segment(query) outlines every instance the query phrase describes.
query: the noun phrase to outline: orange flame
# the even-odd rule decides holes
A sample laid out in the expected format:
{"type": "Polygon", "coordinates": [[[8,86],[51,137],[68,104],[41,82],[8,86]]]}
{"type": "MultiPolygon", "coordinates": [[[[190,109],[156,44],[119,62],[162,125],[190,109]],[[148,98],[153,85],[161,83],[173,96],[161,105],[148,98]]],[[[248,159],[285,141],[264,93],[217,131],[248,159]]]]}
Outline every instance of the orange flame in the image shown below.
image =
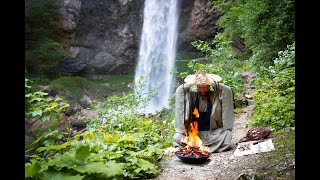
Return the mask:
{"type": "Polygon", "coordinates": [[[197,107],[195,107],[193,113],[194,116],[195,114],[196,118],[199,118],[199,113],[197,107]]]}
{"type": "MultiPolygon", "coordinates": [[[[191,149],[191,147],[198,148],[203,152],[210,152],[209,148],[208,147],[203,145],[201,140],[198,136],[198,122],[196,121],[192,121],[194,122],[190,123],[190,127],[191,127],[190,131],[188,131],[187,136],[183,139],[180,141],[186,144],[186,148],[189,149],[191,149]]],[[[197,117],[195,118],[199,118],[198,108],[197,110],[196,106],[193,112],[193,114],[197,117]]]]}

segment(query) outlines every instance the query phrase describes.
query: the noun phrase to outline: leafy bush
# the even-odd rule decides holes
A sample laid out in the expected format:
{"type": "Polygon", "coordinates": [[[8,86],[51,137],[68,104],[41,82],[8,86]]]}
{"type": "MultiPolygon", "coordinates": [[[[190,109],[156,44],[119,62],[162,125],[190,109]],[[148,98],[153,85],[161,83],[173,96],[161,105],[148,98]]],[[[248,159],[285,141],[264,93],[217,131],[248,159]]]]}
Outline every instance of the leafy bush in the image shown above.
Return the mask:
{"type": "MultiPolygon", "coordinates": [[[[203,70],[207,73],[211,73],[216,74],[222,77],[223,83],[229,86],[233,89],[234,94],[240,91],[244,91],[243,80],[239,73],[247,66],[244,66],[245,62],[244,61],[240,61],[234,56],[232,48],[231,41],[229,41],[219,32],[215,37],[215,43],[205,42],[206,41],[196,40],[191,43],[195,48],[205,54],[208,59],[208,63],[203,63],[193,60],[188,63],[188,67],[193,70],[194,73],[197,70],[203,70]]],[[[185,78],[188,74],[188,72],[181,72],[179,76],[185,78]]]]}
{"type": "Polygon", "coordinates": [[[293,45],[288,45],[286,51],[278,51],[279,57],[274,60],[274,65],[267,68],[261,67],[262,74],[257,73],[257,78],[254,82],[255,86],[256,86],[253,97],[254,103],[254,112],[249,119],[254,119],[254,121],[250,123],[250,126],[265,126],[271,127],[276,129],[280,129],[286,127],[290,127],[294,126],[295,120],[295,43],[291,44],[293,45]]]}
{"type": "Polygon", "coordinates": [[[35,120],[39,119],[42,121],[46,121],[56,119],[56,120],[60,120],[61,118],[59,112],[63,110],[65,108],[69,107],[69,104],[65,102],[62,98],[58,97],[54,99],[46,98],[44,97],[49,94],[41,91],[31,92],[28,91],[30,90],[32,81],[26,78],[25,79],[25,107],[26,115],[31,117],[35,120]]]}
{"type": "Polygon", "coordinates": [[[64,77],[60,77],[50,82],[49,85],[50,87],[66,91],[76,100],[79,101],[84,95],[89,94],[90,94],[90,96],[100,100],[104,100],[107,93],[108,88],[105,86],[96,83],[83,77],[75,76],[66,76],[64,77]]]}
{"type": "MultiPolygon", "coordinates": [[[[63,144],[59,146],[50,146],[38,148],[38,152],[48,152],[55,151],[55,155],[43,157],[38,157],[25,164],[26,179],[40,179],[49,177],[83,179],[134,179],[138,178],[143,179],[157,175],[160,172],[157,164],[161,157],[164,149],[172,145],[172,137],[174,129],[170,112],[165,110],[155,115],[146,116],[140,111],[145,107],[144,103],[136,104],[139,102],[146,102],[149,100],[140,98],[130,93],[124,96],[110,96],[105,102],[98,104],[96,108],[100,118],[95,120],[93,119],[87,127],[86,132],[78,134],[68,140],[63,144]]],[[[143,95],[139,97],[149,97],[143,95]]],[[[143,92],[138,90],[136,92],[143,92]]]]}
{"type": "Polygon", "coordinates": [[[66,54],[60,42],[60,40],[63,35],[58,23],[58,19],[60,14],[58,7],[59,0],[26,0],[25,4],[25,56],[26,72],[30,74],[33,73],[51,73],[51,67],[55,65],[60,59],[66,56],[66,54]]]}
{"type": "Polygon", "coordinates": [[[58,97],[54,100],[45,98],[45,96],[49,94],[41,91],[36,91],[38,92],[32,92],[25,94],[25,100],[26,114],[30,116],[36,120],[40,118],[43,122],[44,121],[52,120],[53,118],[60,119],[60,117],[59,112],[63,109],[69,107],[69,104],[65,103],[62,98],[58,97]]]}
{"type": "Polygon", "coordinates": [[[216,1],[212,1],[211,4],[222,9],[223,14],[218,22],[218,26],[223,29],[222,35],[232,41],[238,38],[240,38],[244,40],[246,47],[253,51],[254,56],[251,60],[257,64],[252,68],[263,66],[267,67],[273,63],[273,57],[277,56],[277,52],[281,49],[285,49],[286,45],[293,43],[295,30],[295,2],[292,0],[251,0],[247,1],[241,0],[231,1],[220,0],[216,1]]]}
{"type": "MultiPolygon", "coordinates": [[[[36,139],[36,140],[31,143],[26,143],[26,157],[31,157],[37,147],[43,145],[49,146],[58,144],[58,141],[55,141],[61,139],[63,135],[63,132],[59,132],[57,129],[61,118],[60,112],[65,108],[69,107],[69,104],[65,102],[62,98],[58,97],[54,99],[44,97],[49,94],[41,91],[36,91],[34,92],[30,91],[31,87],[32,81],[25,77],[25,113],[27,119],[32,119],[33,123],[39,120],[43,123],[47,123],[44,127],[40,127],[33,133],[36,139]]],[[[45,154],[38,154],[41,156],[45,156],[45,154]]]]}

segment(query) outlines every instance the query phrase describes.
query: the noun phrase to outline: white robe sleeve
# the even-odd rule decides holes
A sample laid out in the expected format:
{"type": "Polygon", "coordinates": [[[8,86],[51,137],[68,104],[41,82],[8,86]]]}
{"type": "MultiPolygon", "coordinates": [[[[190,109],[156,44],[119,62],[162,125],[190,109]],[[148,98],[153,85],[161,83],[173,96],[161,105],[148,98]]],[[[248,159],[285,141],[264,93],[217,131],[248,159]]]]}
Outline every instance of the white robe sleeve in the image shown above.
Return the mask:
{"type": "Polygon", "coordinates": [[[179,133],[183,133],[186,130],[184,124],[184,113],[185,115],[184,108],[184,101],[185,95],[184,97],[184,92],[188,91],[192,85],[193,84],[182,84],[176,89],[175,106],[175,121],[174,119],[175,125],[175,131],[179,133]]]}
{"type": "Polygon", "coordinates": [[[222,98],[222,115],[223,129],[232,131],[234,123],[234,106],[232,90],[229,86],[223,85],[222,98]]]}

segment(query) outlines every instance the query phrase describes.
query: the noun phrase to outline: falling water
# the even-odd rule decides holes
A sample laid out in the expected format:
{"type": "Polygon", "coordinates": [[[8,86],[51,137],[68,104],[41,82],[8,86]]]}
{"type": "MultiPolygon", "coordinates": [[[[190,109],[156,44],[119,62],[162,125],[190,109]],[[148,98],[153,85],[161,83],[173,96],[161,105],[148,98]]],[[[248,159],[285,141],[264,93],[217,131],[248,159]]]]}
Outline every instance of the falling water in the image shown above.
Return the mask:
{"type": "Polygon", "coordinates": [[[146,110],[149,113],[153,113],[164,107],[169,107],[169,99],[173,91],[174,80],[171,72],[174,69],[176,54],[177,28],[178,16],[177,12],[178,0],[146,0],[144,5],[144,20],[141,39],[138,61],[135,73],[135,85],[137,85],[140,78],[142,77],[145,81],[146,85],[142,93],[149,93],[153,90],[158,89],[157,94],[150,100],[146,110]]]}

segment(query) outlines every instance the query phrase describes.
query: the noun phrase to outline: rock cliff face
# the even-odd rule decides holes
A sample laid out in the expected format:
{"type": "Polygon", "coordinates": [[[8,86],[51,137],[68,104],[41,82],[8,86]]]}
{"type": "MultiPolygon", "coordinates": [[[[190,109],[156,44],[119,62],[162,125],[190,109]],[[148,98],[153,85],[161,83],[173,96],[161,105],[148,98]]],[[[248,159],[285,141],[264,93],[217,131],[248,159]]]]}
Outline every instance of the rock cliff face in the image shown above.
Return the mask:
{"type": "Polygon", "coordinates": [[[207,3],[211,0],[183,0],[180,8],[179,23],[178,51],[195,51],[195,48],[190,43],[196,39],[207,41],[212,41],[217,31],[216,23],[222,13],[217,9],[215,9],[207,3]]]}
{"type": "MultiPolygon", "coordinates": [[[[60,24],[66,35],[64,40],[65,48],[69,53],[70,57],[61,60],[56,69],[59,73],[78,74],[84,73],[93,74],[119,74],[126,73],[134,69],[139,49],[140,38],[143,24],[143,16],[144,0],[110,0],[106,1],[100,0],[92,0],[88,1],[82,0],[63,0],[61,3],[61,8],[62,15],[60,19],[60,24]]],[[[195,39],[208,40],[212,40],[217,30],[215,25],[220,15],[219,11],[206,4],[209,0],[180,0],[179,15],[179,21],[178,52],[192,51],[196,51],[191,42],[195,39]]]]}

